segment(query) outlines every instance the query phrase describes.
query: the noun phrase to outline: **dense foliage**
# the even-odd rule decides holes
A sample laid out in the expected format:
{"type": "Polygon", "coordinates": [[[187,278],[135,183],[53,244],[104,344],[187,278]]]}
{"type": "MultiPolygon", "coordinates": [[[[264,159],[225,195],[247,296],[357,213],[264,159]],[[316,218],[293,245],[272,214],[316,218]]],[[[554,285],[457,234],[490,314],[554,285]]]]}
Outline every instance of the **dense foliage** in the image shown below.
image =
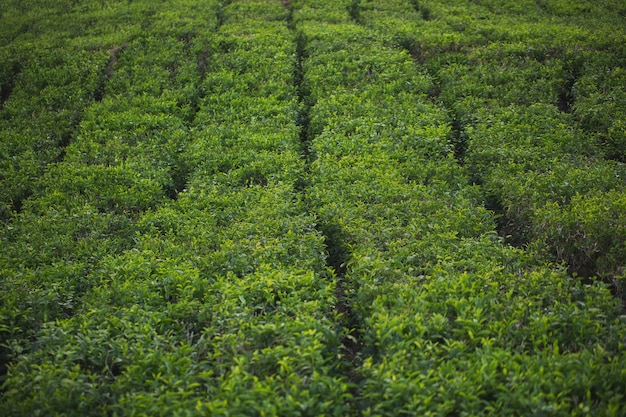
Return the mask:
{"type": "Polygon", "coordinates": [[[626,294],[626,7],[621,1],[361,0],[54,0],[0,2],[0,415],[235,416],[335,416],[626,415],[626,294]]]}

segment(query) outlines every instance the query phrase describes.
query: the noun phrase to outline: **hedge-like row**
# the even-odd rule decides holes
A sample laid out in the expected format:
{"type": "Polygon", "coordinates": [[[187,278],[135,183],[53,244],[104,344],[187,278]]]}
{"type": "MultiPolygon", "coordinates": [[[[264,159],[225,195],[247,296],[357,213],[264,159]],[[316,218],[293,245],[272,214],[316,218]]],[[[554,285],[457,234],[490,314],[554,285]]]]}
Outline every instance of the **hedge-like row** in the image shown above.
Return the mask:
{"type": "Polygon", "coordinates": [[[415,51],[437,81],[436,98],[450,109],[460,133],[456,139],[472,179],[482,185],[490,206],[502,214],[500,233],[511,236],[511,242],[539,247],[551,259],[566,264],[571,273],[587,278],[597,276],[612,284],[616,293],[623,294],[625,241],[623,139],[623,104],[618,100],[623,94],[621,79],[626,55],[624,49],[623,22],[608,13],[609,2],[601,5],[570,5],[567,13],[564,3],[525,4],[523,8],[534,21],[512,21],[517,13],[486,4],[466,3],[472,15],[448,4],[430,5],[438,19],[400,31],[394,35],[415,51]],[[465,34],[443,51],[428,35],[436,29],[443,38],[457,38],[461,30],[465,34]],[[484,22],[471,20],[475,14],[484,15],[484,22]]]}
{"type": "MultiPolygon", "coordinates": [[[[27,276],[45,267],[66,264],[87,270],[103,256],[113,251],[123,251],[131,245],[134,229],[131,225],[142,213],[169,200],[176,172],[180,166],[176,158],[186,144],[189,128],[184,122],[186,109],[178,103],[188,102],[185,89],[200,82],[195,59],[190,53],[186,63],[181,57],[186,47],[185,41],[171,38],[161,39],[155,36],[135,39],[115,53],[115,62],[111,62],[109,78],[104,88],[102,100],[82,109],[82,120],[64,151],[64,160],[46,165],[46,173],[32,185],[31,198],[25,201],[22,214],[4,228],[3,262],[12,272],[5,276],[19,284],[22,268],[27,276]],[[185,71],[176,71],[168,66],[168,61],[186,67],[185,71]]],[[[23,309],[23,315],[36,323],[40,323],[42,314],[53,320],[57,316],[62,296],[54,293],[52,283],[35,279],[36,291],[5,297],[18,309],[23,309]],[[36,305],[49,304],[52,311],[39,307],[29,314],[24,296],[36,305]]],[[[74,279],[85,286],[80,272],[74,279]]],[[[23,122],[23,118],[14,118],[11,122],[23,122]]],[[[20,326],[24,331],[32,326],[20,326]]]]}
{"type": "MultiPolygon", "coordinates": [[[[306,39],[304,80],[310,94],[312,167],[308,199],[320,218],[320,225],[333,240],[346,268],[344,285],[354,314],[353,332],[360,346],[356,363],[360,392],[357,413],[364,415],[522,415],[548,413],[552,415],[623,414],[624,357],[620,354],[626,329],[618,302],[603,284],[585,285],[528,253],[505,245],[495,234],[495,217],[483,207],[480,187],[471,185],[469,169],[458,165],[453,157],[455,114],[428,98],[437,90],[436,79],[429,79],[422,68],[413,67],[419,51],[407,50],[407,28],[428,24],[418,7],[412,11],[400,3],[395,10],[390,3],[361,2],[360,20],[366,27],[329,21],[304,21],[297,27],[306,39]],[[396,25],[403,13],[409,22],[405,25],[396,25]]],[[[298,5],[295,1],[294,21],[299,22],[298,5]]]]}
{"type": "MultiPolygon", "coordinates": [[[[224,23],[218,35],[210,36],[210,20],[200,37],[175,37],[166,30],[131,39],[117,53],[101,102],[88,107],[63,162],[49,168],[21,214],[3,232],[4,301],[2,314],[3,360],[11,360],[1,407],[8,416],[41,413],[78,415],[203,413],[340,414],[348,390],[332,373],[338,362],[339,331],[333,321],[334,285],[325,265],[324,245],[312,217],[306,214],[293,185],[302,173],[293,78],[294,41],[283,20],[270,24],[255,12],[270,7],[269,21],[286,12],[276,3],[236,2],[222,10],[224,23]],[[258,83],[258,95],[252,94],[252,83],[258,83]]],[[[212,3],[213,12],[218,16],[218,4],[212,3]]]]}
{"type": "Polygon", "coordinates": [[[332,273],[326,268],[324,243],[296,188],[304,172],[296,113],[298,109],[294,83],[295,39],[287,27],[286,10],[278,3],[241,1],[213,9],[223,24],[215,35],[208,25],[199,37],[179,37],[164,30],[131,39],[120,52],[101,101],[87,108],[75,139],[67,147],[65,160],[49,168],[22,212],[3,231],[3,287],[2,326],[3,362],[10,361],[0,408],[3,414],[129,415],[342,414],[349,394],[346,379],[336,373],[341,363],[339,346],[342,330],[335,322],[335,287],[332,273]]]}
{"type": "MultiPolygon", "coordinates": [[[[17,59],[12,65],[10,85],[3,86],[8,96],[0,111],[0,171],[0,217],[3,221],[11,217],[13,212],[21,209],[22,202],[33,192],[33,187],[48,165],[62,158],[64,148],[73,136],[76,125],[81,119],[83,108],[92,102],[94,93],[97,88],[106,58],[105,53],[79,50],[37,50],[29,53],[28,62],[23,64],[17,59]]],[[[7,55],[12,55],[17,52],[6,50],[2,51],[7,55]]]]}
{"type": "Polygon", "coordinates": [[[0,54],[2,58],[0,65],[0,177],[0,219],[5,221],[21,210],[23,201],[32,195],[39,179],[50,165],[63,159],[65,148],[72,139],[83,116],[83,110],[99,100],[118,47],[125,41],[139,33],[138,20],[156,11],[148,2],[134,2],[132,6],[119,2],[109,2],[106,9],[98,2],[45,1],[38,3],[36,7],[18,2],[7,2],[3,4],[0,54]]]}
{"type": "Polygon", "coordinates": [[[323,238],[317,229],[315,217],[308,213],[298,189],[306,170],[297,122],[299,109],[295,82],[296,38],[288,26],[289,11],[278,2],[239,1],[230,3],[223,11],[224,24],[220,29],[202,88],[206,93],[196,118],[196,128],[186,156],[197,169],[189,175],[188,190],[179,197],[177,205],[194,215],[188,217],[168,216],[177,226],[165,222],[154,236],[155,243],[170,235],[177,241],[173,248],[188,247],[196,260],[201,276],[211,277],[211,293],[221,294],[216,300],[203,303],[206,310],[213,309],[217,318],[206,324],[203,332],[210,354],[206,365],[213,370],[210,378],[202,387],[211,391],[198,410],[223,415],[341,415],[346,411],[350,397],[348,381],[338,372],[341,366],[340,345],[343,331],[336,321],[334,277],[326,266],[326,253],[323,238]]]}
{"type": "Polygon", "coordinates": [[[626,53],[618,53],[610,50],[603,53],[596,53],[581,63],[583,67],[578,77],[572,85],[572,109],[574,117],[580,127],[598,143],[607,158],[626,163],[626,106],[626,53]]]}

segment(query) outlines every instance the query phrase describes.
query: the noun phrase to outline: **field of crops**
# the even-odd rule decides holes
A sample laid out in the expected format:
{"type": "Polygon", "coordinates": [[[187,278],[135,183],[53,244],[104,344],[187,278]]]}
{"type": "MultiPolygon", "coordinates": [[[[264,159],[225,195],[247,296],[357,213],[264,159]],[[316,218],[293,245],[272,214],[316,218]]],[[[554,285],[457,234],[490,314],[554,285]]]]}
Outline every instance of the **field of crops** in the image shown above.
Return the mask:
{"type": "Polygon", "coordinates": [[[626,416],[626,2],[617,0],[0,0],[0,416],[626,416]]]}

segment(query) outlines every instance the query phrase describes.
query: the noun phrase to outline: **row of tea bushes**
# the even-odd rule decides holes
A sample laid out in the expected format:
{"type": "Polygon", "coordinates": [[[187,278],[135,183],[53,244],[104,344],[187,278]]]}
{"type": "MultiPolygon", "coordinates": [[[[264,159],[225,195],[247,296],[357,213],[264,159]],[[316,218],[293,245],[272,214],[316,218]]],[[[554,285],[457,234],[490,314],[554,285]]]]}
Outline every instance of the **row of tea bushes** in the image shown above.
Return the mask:
{"type": "Polygon", "coordinates": [[[0,54],[3,58],[0,64],[0,141],[2,148],[0,160],[0,218],[5,221],[21,210],[22,202],[32,194],[35,184],[46,170],[48,165],[63,159],[64,149],[72,139],[84,109],[98,99],[105,80],[111,52],[120,38],[119,33],[133,33],[133,20],[144,11],[149,3],[126,8],[127,16],[116,9],[104,11],[96,1],[83,2],[79,5],[69,1],[51,2],[38,2],[38,7],[30,7],[20,2],[7,2],[3,5],[0,54]],[[115,21],[115,26],[100,25],[98,44],[90,43],[92,19],[99,18],[104,22],[115,21]]]}
{"type": "Polygon", "coordinates": [[[293,23],[300,23],[310,21],[325,22],[331,24],[342,24],[351,22],[353,20],[348,11],[358,8],[359,0],[341,0],[337,1],[329,0],[321,0],[317,2],[295,0],[288,3],[291,10],[297,10],[297,13],[293,13],[293,23]]]}
{"type": "MultiPolygon", "coordinates": [[[[136,221],[146,211],[167,202],[168,189],[172,180],[166,158],[159,160],[163,154],[175,155],[187,133],[174,100],[182,92],[161,94],[162,90],[179,90],[189,82],[164,67],[167,60],[179,60],[177,53],[185,47],[179,39],[156,34],[122,40],[118,47],[110,43],[113,36],[101,25],[100,44],[94,49],[100,58],[98,74],[91,87],[91,99],[72,104],[80,114],[79,120],[67,120],[64,107],[53,107],[51,111],[62,111],[59,126],[34,126],[50,135],[69,121],[78,125],[66,128],[65,147],[53,146],[56,162],[40,153],[31,155],[40,176],[33,175],[28,184],[30,198],[24,201],[21,213],[3,227],[2,234],[2,305],[2,373],[5,380],[7,362],[20,361],[21,355],[45,351],[45,344],[39,341],[48,324],[80,315],[89,308],[85,298],[102,279],[97,272],[103,259],[123,253],[135,245],[136,221]],[[153,82],[158,88],[145,87],[153,82]],[[133,88],[123,85],[130,80],[133,88]]],[[[48,99],[40,91],[57,91],[55,76],[72,84],[85,82],[78,74],[90,65],[84,54],[62,49],[57,45],[49,45],[38,54],[50,61],[60,54],[67,62],[59,60],[37,67],[34,53],[27,58],[37,71],[51,76],[39,78],[44,88],[37,91],[39,83],[23,74],[2,111],[8,112],[18,100],[34,103],[48,99]]],[[[16,370],[8,376],[6,392],[8,415],[41,411],[49,392],[39,392],[33,385],[29,391],[17,380],[27,375],[16,370]],[[25,396],[42,395],[39,400],[19,405],[22,398],[11,394],[16,390],[25,396]]],[[[62,397],[82,396],[75,386],[59,391],[51,410],[63,410],[62,397]]],[[[110,16],[114,22],[116,13],[128,14],[131,21],[141,7],[118,7],[110,16]]],[[[6,121],[15,126],[26,121],[28,117],[15,113],[6,121]]],[[[46,145],[37,135],[32,135],[33,147],[46,145]]],[[[51,377],[45,383],[52,387],[62,382],[51,377]]],[[[33,112],[42,120],[48,114],[35,108],[33,112]]],[[[59,13],[58,19],[75,15],[59,13]]],[[[58,101],[52,105],[65,106],[69,104],[58,101]]],[[[14,129],[11,138],[20,140],[14,129]]],[[[71,39],[79,45],[85,39],[71,39]]],[[[56,33],[49,27],[50,36],[56,33]]],[[[64,90],[73,101],[74,96],[64,90]]]]}
{"type": "MultiPolygon", "coordinates": [[[[26,207],[19,220],[36,214],[51,221],[53,212],[66,223],[84,213],[125,222],[118,230],[83,227],[83,235],[70,235],[66,244],[85,247],[84,252],[51,252],[49,269],[58,275],[40,288],[61,288],[59,303],[71,304],[66,315],[37,310],[30,345],[23,344],[22,356],[12,356],[1,409],[7,415],[47,414],[90,415],[112,414],[121,415],[343,415],[349,395],[347,381],[336,373],[341,362],[340,343],[342,329],[335,322],[335,286],[332,273],[327,270],[324,242],[295,187],[304,170],[295,112],[297,107],[293,77],[295,42],[287,26],[283,7],[276,3],[240,1],[217,10],[223,18],[217,35],[204,34],[198,48],[205,66],[194,73],[196,53],[170,36],[139,38],[130,42],[119,58],[102,102],[87,110],[79,134],[53,175],[87,183],[86,187],[55,190],[52,181],[26,207]],[[190,85],[204,92],[191,119],[180,102],[190,85]],[[184,184],[168,193],[168,176],[174,182],[173,168],[185,171],[184,184]],[[59,275],[74,267],[76,280],[65,285],[59,275]],[[174,74],[162,67],[170,62],[177,64],[174,74]]],[[[23,271],[43,268],[41,259],[23,271]]],[[[14,252],[34,243],[12,245],[14,252]]],[[[24,323],[16,323],[12,329],[28,329],[24,323]]],[[[24,273],[14,282],[24,284],[24,273]]]]}
{"type": "MultiPolygon", "coordinates": [[[[526,108],[510,107],[489,112],[488,121],[480,121],[467,128],[469,144],[466,159],[469,166],[475,171],[485,190],[504,211],[503,232],[510,235],[520,243],[531,242],[553,252],[557,261],[565,261],[571,272],[587,277],[598,275],[607,279],[623,275],[626,231],[623,212],[625,202],[624,183],[625,167],[621,164],[576,152],[576,148],[583,149],[583,144],[577,144],[581,133],[573,132],[553,106],[532,105],[526,108]],[[574,152],[567,152],[574,147],[574,152]]],[[[617,290],[622,286],[616,282],[617,290]]]]}
{"type": "MultiPolygon", "coordinates": [[[[480,188],[471,185],[467,171],[452,158],[452,117],[427,97],[434,85],[419,68],[406,71],[414,63],[408,54],[388,46],[390,24],[381,23],[390,4],[377,8],[374,2],[361,2],[360,19],[367,25],[375,20],[377,29],[350,24],[304,21],[296,27],[306,41],[303,82],[310,94],[311,185],[306,194],[334,248],[337,269],[346,268],[342,285],[352,309],[351,330],[355,338],[355,364],[359,385],[358,413],[364,415],[522,415],[548,413],[555,415],[585,415],[593,410],[606,415],[623,414],[624,357],[620,355],[626,330],[620,318],[620,306],[603,284],[585,285],[523,251],[506,246],[495,235],[495,218],[482,206],[480,188]]],[[[418,13],[410,14],[402,7],[388,13],[392,22],[405,12],[407,19],[419,18],[418,13]]],[[[293,20],[299,23],[297,1],[293,20]]]]}
{"type": "MultiPolygon", "coordinates": [[[[31,188],[32,197],[24,202],[24,211],[5,228],[4,259],[18,285],[23,274],[29,276],[46,268],[66,265],[79,271],[75,276],[69,275],[65,290],[58,293],[45,276],[33,280],[34,289],[17,297],[7,294],[7,300],[34,323],[41,323],[42,315],[52,320],[62,311],[63,297],[75,298],[74,287],[86,285],[81,273],[110,251],[123,251],[131,243],[132,227],[126,230],[143,212],[156,207],[176,195],[181,169],[186,169],[176,160],[188,141],[189,129],[184,122],[186,109],[177,104],[186,102],[186,87],[200,84],[193,56],[183,59],[185,44],[176,39],[155,37],[138,38],[128,43],[124,50],[119,52],[100,102],[94,103],[82,111],[82,121],[75,129],[75,135],[64,150],[64,160],[47,166],[46,172],[31,188]],[[174,74],[167,66],[168,62],[176,62],[181,68],[174,74]],[[31,302],[37,307],[31,313],[27,307],[31,302]],[[43,308],[46,303],[55,313],[43,308]]],[[[57,280],[56,274],[50,273],[50,279],[57,280]]],[[[24,331],[32,326],[18,326],[24,331]]]]}
{"type": "MultiPolygon", "coordinates": [[[[7,96],[0,110],[0,171],[0,218],[5,221],[12,216],[14,211],[19,211],[24,200],[32,193],[34,185],[48,165],[63,158],[63,148],[69,143],[82,116],[83,109],[91,103],[100,81],[100,75],[106,62],[106,53],[80,50],[69,50],[39,50],[31,51],[26,62],[17,61],[13,63],[14,71],[9,75],[14,78],[2,87],[7,96]]],[[[16,53],[4,47],[3,53],[7,55],[16,53]]]]}
{"type": "Polygon", "coordinates": [[[340,330],[333,320],[335,289],[331,274],[326,270],[323,238],[315,231],[313,218],[302,213],[302,204],[293,204],[297,197],[292,188],[281,184],[234,187],[199,183],[170,205],[146,214],[138,221],[134,248],[104,257],[88,275],[93,287],[80,299],[82,305],[73,317],[46,323],[37,334],[33,351],[20,357],[10,368],[3,411],[19,416],[40,411],[51,414],[69,410],[72,415],[99,415],[103,413],[162,415],[185,413],[192,415],[252,415],[267,414],[342,415],[349,397],[347,382],[334,375],[339,363],[340,330]]]}
{"type": "MultiPolygon", "coordinates": [[[[618,101],[624,91],[619,81],[624,63],[623,32],[616,29],[624,23],[606,18],[603,9],[590,8],[591,19],[564,19],[535,5],[527,4],[525,8],[540,19],[532,23],[509,24],[512,17],[491,6],[481,12],[490,18],[484,23],[478,22],[470,29],[473,35],[451,50],[442,54],[423,53],[425,65],[437,80],[437,99],[450,108],[458,129],[457,152],[468,169],[473,180],[482,185],[490,206],[502,214],[501,233],[510,235],[510,242],[538,247],[552,259],[566,264],[571,272],[585,277],[598,276],[611,283],[617,293],[622,293],[625,253],[624,189],[624,167],[620,153],[623,130],[620,122],[624,106],[618,101]],[[497,42],[492,42],[495,36],[489,29],[498,24],[497,42]]],[[[455,36],[458,32],[450,20],[462,15],[457,8],[441,3],[438,11],[441,21],[426,23],[440,29],[443,36],[455,36]]],[[[415,28],[410,43],[423,46],[432,41],[415,28]]]]}
{"type": "Polygon", "coordinates": [[[190,174],[186,192],[182,193],[175,204],[189,216],[168,216],[177,226],[165,223],[154,238],[158,245],[165,234],[178,241],[171,250],[187,247],[202,275],[218,281],[214,292],[220,294],[220,299],[205,304],[217,317],[201,333],[211,340],[209,365],[215,371],[204,386],[212,393],[201,402],[200,410],[222,415],[344,415],[351,396],[347,379],[340,374],[342,329],[336,322],[335,278],[327,267],[324,239],[317,229],[315,217],[308,213],[299,188],[306,170],[297,122],[299,109],[295,79],[296,44],[294,34],[289,28],[289,11],[279,2],[240,1],[231,3],[222,10],[223,23],[213,44],[215,48],[201,87],[206,93],[196,117],[196,127],[186,157],[196,169],[190,174]]]}
{"type": "MultiPolygon", "coordinates": [[[[101,100],[118,59],[130,40],[140,37],[150,38],[150,34],[167,33],[170,39],[190,43],[196,33],[217,26],[216,3],[202,6],[188,0],[178,0],[167,9],[155,7],[153,2],[107,2],[106,7],[99,1],[76,2],[68,1],[38,3],[38,7],[30,8],[18,2],[7,4],[2,16],[3,24],[0,34],[2,41],[0,71],[0,130],[2,149],[0,160],[0,218],[5,220],[21,210],[22,202],[31,195],[36,184],[49,165],[62,160],[67,146],[75,135],[82,118],[84,109],[101,100]]],[[[169,67],[163,67],[164,71],[176,72],[176,57],[170,56],[169,67]]],[[[148,78],[143,81],[153,90],[159,88],[159,83],[148,78]]],[[[197,94],[193,91],[184,99],[192,103],[197,94]]],[[[135,76],[126,79],[138,81],[135,76]]],[[[117,76],[118,82],[125,79],[117,76]]]]}
{"type": "MultiPolygon", "coordinates": [[[[3,12],[4,25],[2,35],[8,41],[2,50],[19,64],[1,111],[2,134],[2,215],[3,219],[0,269],[2,279],[0,348],[2,381],[6,379],[7,365],[32,349],[35,336],[46,322],[73,315],[80,308],[82,295],[92,286],[88,274],[104,255],[129,248],[132,242],[134,216],[110,210],[122,200],[138,200],[135,193],[147,198],[157,190],[145,182],[133,188],[130,182],[134,174],[120,167],[63,162],[64,157],[81,146],[75,141],[81,119],[95,106],[114,65],[116,35],[103,26],[98,47],[82,45],[85,38],[68,34],[64,29],[73,28],[80,34],[87,27],[80,16],[88,16],[97,9],[77,11],[64,2],[56,2],[40,11],[39,6],[29,9],[26,4],[15,2],[3,12]]],[[[121,19],[119,29],[123,32],[127,21],[121,19]]]]}
{"type": "Polygon", "coordinates": [[[579,126],[596,141],[600,144],[603,152],[607,158],[626,163],[626,94],[626,52],[609,51],[602,53],[596,53],[584,61],[577,79],[573,80],[571,97],[573,114],[579,126]]]}

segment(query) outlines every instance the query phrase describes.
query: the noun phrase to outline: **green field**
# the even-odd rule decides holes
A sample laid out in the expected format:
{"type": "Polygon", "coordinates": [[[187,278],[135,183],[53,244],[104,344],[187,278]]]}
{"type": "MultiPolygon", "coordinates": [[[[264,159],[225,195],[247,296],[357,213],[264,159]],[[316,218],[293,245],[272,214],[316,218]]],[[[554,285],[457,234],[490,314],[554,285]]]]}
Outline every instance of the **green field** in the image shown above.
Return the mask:
{"type": "Polygon", "coordinates": [[[626,416],[626,2],[615,0],[0,0],[0,416],[626,416]]]}

